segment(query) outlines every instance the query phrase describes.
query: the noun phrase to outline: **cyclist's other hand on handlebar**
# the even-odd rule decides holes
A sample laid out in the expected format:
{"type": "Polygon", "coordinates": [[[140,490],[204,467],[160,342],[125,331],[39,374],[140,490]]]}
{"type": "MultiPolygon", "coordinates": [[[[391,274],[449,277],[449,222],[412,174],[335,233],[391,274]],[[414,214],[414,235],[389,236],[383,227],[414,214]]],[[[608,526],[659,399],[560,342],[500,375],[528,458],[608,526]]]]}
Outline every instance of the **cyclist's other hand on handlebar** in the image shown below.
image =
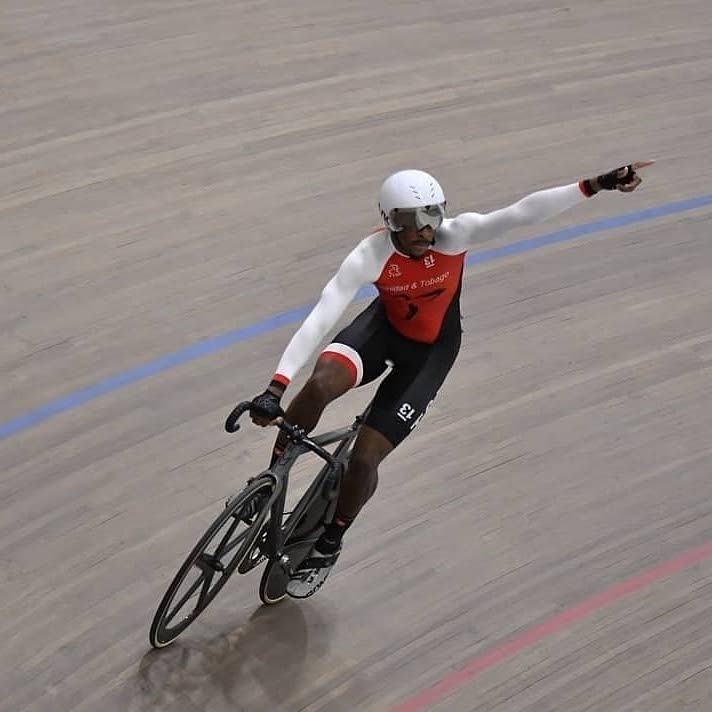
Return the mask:
{"type": "Polygon", "coordinates": [[[284,415],[284,413],[280,405],[281,396],[284,389],[280,384],[271,383],[263,393],[257,396],[251,401],[250,416],[254,423],[263,427],[274,424],[277,419],[284,415]]]}

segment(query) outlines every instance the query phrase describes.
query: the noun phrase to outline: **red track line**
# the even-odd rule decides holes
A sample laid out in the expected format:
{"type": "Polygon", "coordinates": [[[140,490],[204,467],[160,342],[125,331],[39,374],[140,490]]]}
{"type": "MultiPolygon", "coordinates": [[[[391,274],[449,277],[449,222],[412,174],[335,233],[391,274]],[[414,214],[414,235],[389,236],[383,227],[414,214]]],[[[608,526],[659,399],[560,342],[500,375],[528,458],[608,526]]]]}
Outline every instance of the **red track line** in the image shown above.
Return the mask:
{"type": "Polygon", "coordinates": [[[680,555],[668,561],[653,567],[602,592],[526,631],[486,653],[467,662],[464,667],[448,675],[429,688],[419,693],[392,709],[392,712],[418,712],[433,704],[437,703],[485,670],[513,656],[520,651],[533,645],[544,638],[555,634],[592,613],[616,602],[626,596],[642,589],[655,582],[679,572],[712,556],[712,541],[704,545],[680,555]]]}

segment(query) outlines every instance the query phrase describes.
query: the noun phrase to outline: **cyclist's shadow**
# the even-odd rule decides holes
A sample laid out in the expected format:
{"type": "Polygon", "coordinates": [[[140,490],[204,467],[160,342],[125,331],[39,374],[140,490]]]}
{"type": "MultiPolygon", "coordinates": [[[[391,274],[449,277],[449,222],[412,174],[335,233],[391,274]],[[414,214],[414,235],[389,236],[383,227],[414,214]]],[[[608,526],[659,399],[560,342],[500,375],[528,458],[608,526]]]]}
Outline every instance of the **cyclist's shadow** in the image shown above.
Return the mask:
{"type": "Polygon", "coordinates": [[[244,624],[210,638],[192,641],[190,636],[192,628],[166,649],[147,652],[140,662],[135,681],[138,688],[139,710],[180,709],[181,702],[188,703],[190,709],[222,709],[241,710],[266,709],[266,702],[278,708],[299,690],[298,681],[309,658],[316,660],[322,659],[329,645],[329,627],[317,613],[317,607],[286,600],[277,606],[258,608],[244,624]]]}

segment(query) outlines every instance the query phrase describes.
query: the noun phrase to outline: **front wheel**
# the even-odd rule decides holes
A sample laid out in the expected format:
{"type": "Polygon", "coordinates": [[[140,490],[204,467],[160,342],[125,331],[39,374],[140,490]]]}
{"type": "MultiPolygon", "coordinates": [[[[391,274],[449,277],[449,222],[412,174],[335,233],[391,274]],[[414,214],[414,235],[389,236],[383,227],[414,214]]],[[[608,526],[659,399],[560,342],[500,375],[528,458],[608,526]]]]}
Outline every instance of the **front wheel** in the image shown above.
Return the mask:
{"type": "Polygon", "coordinates": [[[265,476],[254,480],[238,495],[230,500],[226,509],[219,515],[194,547],[175,576],[159,605],[151,625],[149,639],[152,646],[158,648],[168,645],[195,620],[214,598],[250,550],[263,528],[263,524],[269,512],[267,505],[276,485],[273,478],[265,476]]]}

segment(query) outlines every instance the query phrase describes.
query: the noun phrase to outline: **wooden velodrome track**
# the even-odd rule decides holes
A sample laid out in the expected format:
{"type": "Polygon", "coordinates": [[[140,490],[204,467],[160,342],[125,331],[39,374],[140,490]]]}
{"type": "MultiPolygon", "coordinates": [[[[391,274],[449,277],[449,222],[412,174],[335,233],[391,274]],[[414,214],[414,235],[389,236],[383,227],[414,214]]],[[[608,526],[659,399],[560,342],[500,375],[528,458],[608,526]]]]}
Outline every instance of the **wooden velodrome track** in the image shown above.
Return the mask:
{"type": "MultiPolygon", "coordinates": [[[[712,4],[707,0],[362,2],[335,0],[168,1],[4,0],[0,5],[0,548],[0,708],[4,711],[292,710],[665,711],[712,709],[712,445],[709,438],[712,386],[712,4]],[[260,608],[257,573],[233,579],[209,610],[169,649],[149,652],[146,632],[158,601],[187,550],[231,494],[266,463],[273,432],[248,427],[232,438],[221,427],[231,405],[263,388],[301,315],[353,244],[378,220],[375,203],[381,179],[400,167],[422,167],[440,177],[452,211],[495,209],[533,191],[646,158],[658,159],[636,194],[601,195],[552,222],[482,246],[482,259],[467,268],[463,300],[465,339],[460,358],[424,423],[382,466],[380,489],[350,533],[341,560],[325,587],[311,600],[260,608]],[[549,245],[520,241],[572,227],[549,245]],[[490,252],[506,243],[518,245],[513,253],[490,252]]],[[[364,404],[370,392],[357,391],[328,411],[323,426],[338,424],[364,404]]]]}

